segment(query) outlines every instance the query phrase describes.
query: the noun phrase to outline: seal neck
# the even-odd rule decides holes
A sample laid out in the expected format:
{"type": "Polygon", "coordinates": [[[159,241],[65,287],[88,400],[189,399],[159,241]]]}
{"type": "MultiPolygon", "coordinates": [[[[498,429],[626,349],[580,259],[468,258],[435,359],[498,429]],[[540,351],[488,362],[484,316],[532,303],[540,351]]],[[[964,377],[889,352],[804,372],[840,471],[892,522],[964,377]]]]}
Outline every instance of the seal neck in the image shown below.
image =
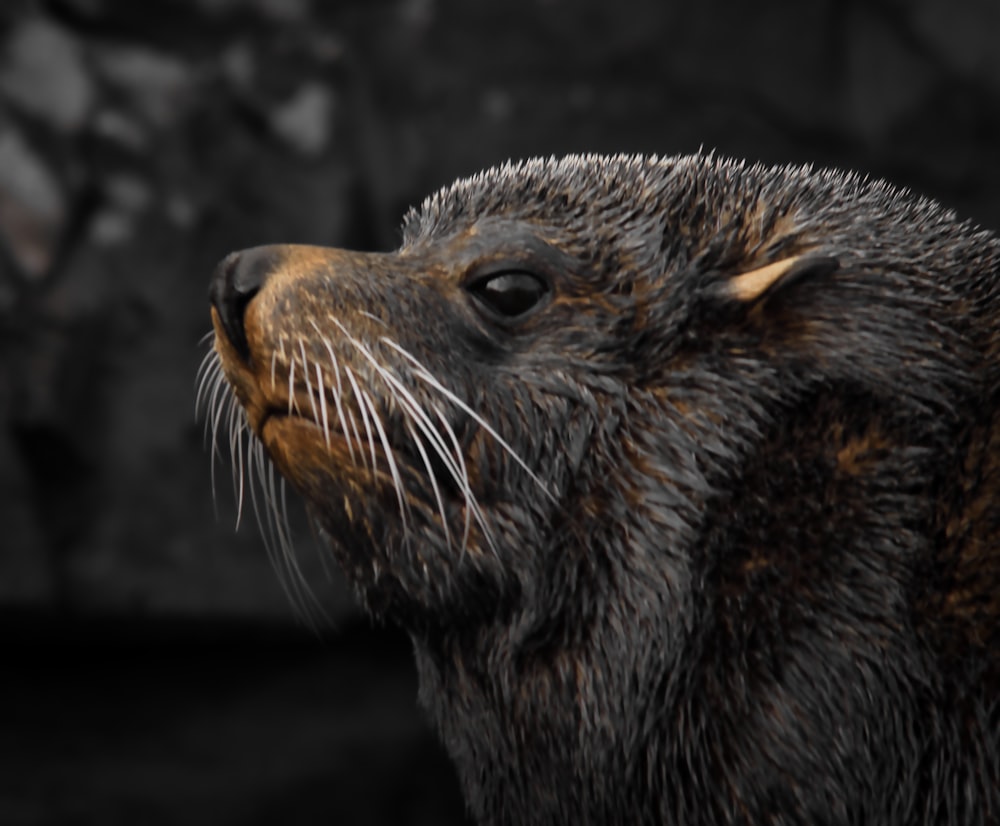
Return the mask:
{"type": "MultiPolygon", "coordinates": [[[[662,737],[663,708],[676,704],[676,695],[687,693],[679,658],[687,645],[674,648],[669,662],[664,661],[665,651],[651,640],[641,643],[642,627],[662,629],[663,619],[636,614],[627,628],[605,616],[583,645],[565,645],[554,640],[530,653],[511,647],[508,636],[485,633],[433,641],[415,640],[421,703],[435,724],[458,771],[466,802],[476,822],[485,826],[570,823],[610,826],[640,823],[635,813],[649,813],[649,823],[660,823],[668,766],[683,763],[687,755],[670,755],[662,737]],[[629,668],[621,658],[634,652],[636,659],[629,668]],[[633,636],[627,647],[620,634],[633,636]],[[664,704],[649,702],[659,693],[664,704]]],[[[683,749],[700,748],[688,740],[683,749]]]]}

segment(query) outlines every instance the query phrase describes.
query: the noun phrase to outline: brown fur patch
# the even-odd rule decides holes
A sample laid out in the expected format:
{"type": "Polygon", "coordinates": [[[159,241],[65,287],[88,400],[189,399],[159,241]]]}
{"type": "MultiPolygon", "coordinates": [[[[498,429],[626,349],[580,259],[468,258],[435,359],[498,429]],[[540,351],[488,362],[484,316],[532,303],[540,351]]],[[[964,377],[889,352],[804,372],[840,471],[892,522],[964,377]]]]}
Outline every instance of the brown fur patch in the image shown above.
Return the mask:
{"type": "Polygon", "coordinates": [[[841,472],[851,475],[857,475],[870,468],[871,464],[878,458],[877,454],[889,448],[890,443],[878,427],[873,427],[859,435],[850,437],[837,452],[836,457],[837,467],[841,472]]]}

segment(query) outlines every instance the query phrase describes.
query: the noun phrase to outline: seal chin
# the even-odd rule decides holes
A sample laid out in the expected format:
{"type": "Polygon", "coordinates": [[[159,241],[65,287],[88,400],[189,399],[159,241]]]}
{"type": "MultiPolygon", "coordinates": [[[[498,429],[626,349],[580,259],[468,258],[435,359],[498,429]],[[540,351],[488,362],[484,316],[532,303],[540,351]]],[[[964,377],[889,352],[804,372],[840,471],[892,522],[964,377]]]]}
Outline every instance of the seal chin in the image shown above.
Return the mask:
{"type": "Polygon", "coordinates": [[[330,469],[344,467],[341,455],[348,452],[342,436],[331,437],[328,443],[321,429],[309,418],[272,409],[265,411],[259,422],[252,426],[278,470],[305,496],[316,495],[316,488],[329,485],[332,473],[330,469]]]}

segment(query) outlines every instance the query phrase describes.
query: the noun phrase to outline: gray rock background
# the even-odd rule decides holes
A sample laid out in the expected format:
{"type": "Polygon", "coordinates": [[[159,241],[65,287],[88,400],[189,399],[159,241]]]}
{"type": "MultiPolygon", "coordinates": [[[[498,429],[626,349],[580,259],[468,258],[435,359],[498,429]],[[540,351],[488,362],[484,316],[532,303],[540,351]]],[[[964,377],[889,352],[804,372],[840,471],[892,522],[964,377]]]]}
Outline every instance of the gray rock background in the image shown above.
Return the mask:
{"type": "MultiPolygon", "coordinates": [[[[193,382],[208,328],[206,283],[215,261],[233,248],[278,241],[391,249],[404,208],[453,178],[511,157],[587,150],[674,153],[705,149],[766,161],[812,162],[855,168],[912,187],[989,226],[1000,226],[1000,5],[990,2],[723,3],[411,0],[327,4],[273,0],[64,0],[6,3],[0,13],[0,520],[0,602],[51,609],[131,615],[267,615],[281,621],[290,611],[252,525],[234,532],[234,503],[222,463],[215,518],[207,453],[193,410],[193,382]]],[[[354,610],[342,587],[327,580],[305,530],[303,560],[334,618],[354,610]]]]}
{"type": "MultiPolygon", "coordinates": [[[[193,410],[194,380],[208,329],[207,280],[216,261],[232,249],[270,242],[298,242],[364,248],[392,248],[403,211],[439,185],[507,158],[575,151],[688,152],[703,148],[768,162],[806,162],[852,168],[911,187],[992,228],[1000,227],[1000,8],[994,0],[899,0],[741,3],[646,0],[343,0],[6,0],[0,7],[0,609],[10,636],[65,640],[68,626],[99,627],[88,639],[137,623],[180,623],[189,637],[233,622],[273,628],[299,628],[251,520],[237,531],[225,460],[214,506],[209,459],[193,410]]],[[[8,822],[116,822],[197,822],[188,815],[142,821],[110,791],[54,815],[35,796],[8,791],[8,822]]],[[[335,624],[354,634],[356,611],[337,574],[329,575],[300,519],[302,563],[335,624]]],[[[288,821],[248,814],[220,790],[209,822],[313,822],[309,805],[288,821]]],[[[39,774],[78,790],[88,776],[73,762],[39,774]]],[[[25,697],[42,679],[23,677],[25,697]]],[[[181,772],[173,789],[195,781],[181,772]]]]}

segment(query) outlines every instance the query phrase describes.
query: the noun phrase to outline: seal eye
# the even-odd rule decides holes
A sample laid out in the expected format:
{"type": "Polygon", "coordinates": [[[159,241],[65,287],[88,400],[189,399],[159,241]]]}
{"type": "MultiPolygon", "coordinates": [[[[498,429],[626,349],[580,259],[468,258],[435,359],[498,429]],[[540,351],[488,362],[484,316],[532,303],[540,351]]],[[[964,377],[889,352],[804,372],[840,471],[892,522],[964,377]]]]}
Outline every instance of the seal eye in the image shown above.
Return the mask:
{"type": "Polygon", "coordinates": [[[541,301],[549,291],[549,285],[535,274],[523,271],[504,271],[481,278],[466,286],[470,293],[483,305],[497,315],[507,318],[517,318],[527,313],[541,301]]]}

